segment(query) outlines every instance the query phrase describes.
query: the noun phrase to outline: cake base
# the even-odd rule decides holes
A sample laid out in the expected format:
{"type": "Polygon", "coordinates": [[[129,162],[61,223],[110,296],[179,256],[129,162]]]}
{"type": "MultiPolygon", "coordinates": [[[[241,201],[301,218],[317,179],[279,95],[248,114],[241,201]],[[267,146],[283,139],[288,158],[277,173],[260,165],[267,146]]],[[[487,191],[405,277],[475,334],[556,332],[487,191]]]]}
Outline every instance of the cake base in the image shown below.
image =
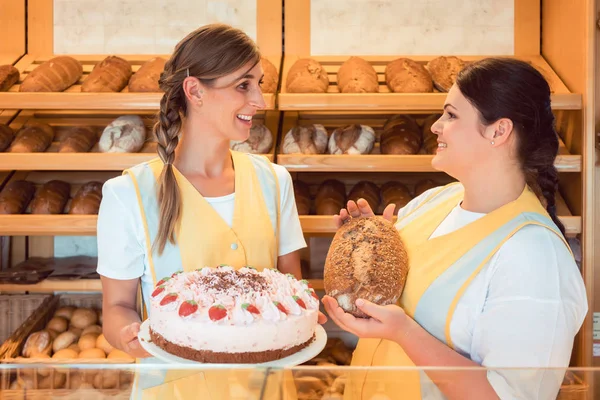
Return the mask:
{"type": "Polygon", "coordinates": [[[271,350],[256,352],[248,352],[232,353],[216,352],[205,350],[198,350],[183,346],[178,345],[168,341],[163,336],[149,328],[150,336],[152,343],[169,353],[179,357],[203,363],[236,364],[254,364],[268,362],[281,359],[291,355],[301,350],[309,345],[315,340],[315,334],[306,342],[287,349],[271,350]]]}

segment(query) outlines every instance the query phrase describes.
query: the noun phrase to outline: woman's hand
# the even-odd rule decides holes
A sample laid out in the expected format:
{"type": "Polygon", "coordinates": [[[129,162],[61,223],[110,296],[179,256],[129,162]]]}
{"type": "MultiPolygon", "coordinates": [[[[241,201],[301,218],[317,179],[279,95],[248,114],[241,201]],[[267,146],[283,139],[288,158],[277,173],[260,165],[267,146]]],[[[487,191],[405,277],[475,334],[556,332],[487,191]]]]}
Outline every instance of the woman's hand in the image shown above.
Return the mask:
{"type": "Polygon", "coordinates": [[[136,358],[142,358],[151,357],[151,355],[142,348],[137,337],[140,330],[140,322],[136,322],[122,328],[120,332],[120,338],[123,351],[136,358]]]}
{"type": "MultiPolygon", "coordinates": [[[[355,202],[351,200],[347,202],[347,209],[341,209],[339,215],[335,215],[333,218],[337,228],[339,229],[342,225],[350,220],[350,218],[371,217],[375,215],[368,202],[364,199],[360,198],[355,202]]],[[[396,204],[389,204],[383,212],[383,216],[387,221],[392,221],[395,205],[396,204]]]]}
{"type": "Polygon", "coordinates": [[[390,340],[398,342],[399,338],[406,333],[408,328],[410,319],[401,308],[395,305],[380,306],[360,298],[356,302],[357,307],[372,318],[367,319],[363,318],[356,318],[351,314],[347,313],[340,307],[335,299],[329,296],[324,296],[322,301],[329,315],[334,322],[343,329],[356,335],[362,338],[378,338],[390,340]]]}

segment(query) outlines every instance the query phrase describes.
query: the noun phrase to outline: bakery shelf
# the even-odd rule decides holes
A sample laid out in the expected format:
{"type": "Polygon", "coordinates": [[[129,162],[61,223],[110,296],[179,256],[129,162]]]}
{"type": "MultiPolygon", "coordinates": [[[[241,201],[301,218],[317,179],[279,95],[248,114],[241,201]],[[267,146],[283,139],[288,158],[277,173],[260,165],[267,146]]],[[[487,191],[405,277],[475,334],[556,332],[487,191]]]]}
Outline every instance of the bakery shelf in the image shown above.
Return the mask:
{"type": "Polygon", "coordinates": [[[64,292],[94,292],[101,291],[102,287],[100,279],[79,279],[75,280],[44,280],[36,284],[0,284],[0,292],[22,292],[41,293],[64,292]]]}
{"type": "MultiPolygon", "coordinates": [[[[326,69],[329,79],[329,85],[327,93],[289,93],[286,88],[288,71],[297,60],[304,57],[289,55],[284,58],[281,88],[278,98],[278,109],[283,110],[327,110],[331,111],[350,110],[382,110],[405,111],[438,111],[442,109],[447,93],[391,93],[385,82],[385,66],[391,61],[402,56],[360,56],[371,63],[377,72],[379,80],[379,93],[340,93],[337,86],[337,70],[349,56],[307,56],[319,62],[326,69]]],[[[582,106],[582,94],[570,92],[563,82],[541,55],[516,57],[522,60],[529,62],[541,71],[549,82],[552,90],[552,108],[556,110],[580,110],[582,106]]],[[[425,64],[436,56],[415,56],[411,55],[406,57],[418,62],[425,64]]],[[[472,61],[484,58],[483,56],[459,56],[466,61],[472,61]]]]}

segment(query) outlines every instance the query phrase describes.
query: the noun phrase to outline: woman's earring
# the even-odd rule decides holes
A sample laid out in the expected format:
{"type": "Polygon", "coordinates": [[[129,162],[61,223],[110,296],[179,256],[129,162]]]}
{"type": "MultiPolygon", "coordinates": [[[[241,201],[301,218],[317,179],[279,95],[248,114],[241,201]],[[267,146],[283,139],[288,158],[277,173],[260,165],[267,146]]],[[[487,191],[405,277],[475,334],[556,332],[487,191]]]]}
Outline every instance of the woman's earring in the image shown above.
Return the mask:
{"type": "Polygon", "coordinates": [[[494,145],[496,143],[493,141],[491,141],[491,145],[494,145]]]}

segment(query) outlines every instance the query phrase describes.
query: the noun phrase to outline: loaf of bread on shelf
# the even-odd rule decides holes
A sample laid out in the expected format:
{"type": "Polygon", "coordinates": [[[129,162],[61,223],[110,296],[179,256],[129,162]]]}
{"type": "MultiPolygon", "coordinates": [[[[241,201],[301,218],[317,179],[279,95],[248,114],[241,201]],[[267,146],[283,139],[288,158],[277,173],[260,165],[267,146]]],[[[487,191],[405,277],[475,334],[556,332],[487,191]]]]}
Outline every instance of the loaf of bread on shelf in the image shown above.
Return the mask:
{"type": "Polygon", "coordinates": [[[20,92],[61,92],[78,82],[81,78],[83,73],[83,68],[80,62],[72,57],[68,56],[58,56],[47,61],[38,66],[25,77],[19,88],[20,92]]]}
{"type": "Polygon", "coordinates": [[[87,126],[74,126],[67,129],[60,143],[58,151],[62,153],[85,152],[90,151],[98,139],[96,131],[94,128],[87,126]]]}
{"type": "Polygon", "coordinates": [[[328,139],[327,131],[324,126],[320,124],[295,126],[288,131],[285,136],[283,141],[282,150],[284,154],[324,154],[327,147],[328,139]]]}
{"type": "Polygon", "coordinates": [[[235,151],[256,154],[268,154],[273,145],[273,136],[270,130],[262,122],[253,122],[249,136],[245,141],[230,141],[230,148],[235,151]]]}
{"type": "Polygon", "coordinates": [[[277,89],[279,78],[277,69],[267,58],[261,57],[261,65],[264,73],[263,80],[261,87],[263,93],[275,93],[277,89]]]}
{"type": "Polygon", "coordinates": [[[362,154],[369,154],[373,148],[375,140],[375,131],[369,126],[356,124],[352,124],[341,127],[335,129],[329,139],[328,148],[330,154],[349,154],[353,155],[362,154]]]}
{"type": "Polygon", "coordinates": [[[0,92],[4,92],[9,90],[14,84],[18,82],[20,75],[18,69],[11,65],[0,65],[0,92]]]}
{"type": "Polygon", "coordinates": [[[381,199],[381,204],[380,213],[390,204],[395,204],[394,215],[397,215],[399,210],[408,204],[412,199],[410,192],[407,186],[399,182],[395,181],[390,181],[383,184],[380,191],[381,199]]]}
{"type": "Polygon", "coordinates": [[[294,193],[297,209],[299,215],[309,215],[311,211],[311,200],[309,186],[305,182],[298,180],[293,181],[294,193]]]}
{"type": "Polygon", "coordinates": [[[430,179],[425,179],[416,183],[415,186],[414,192],[415,197],[416,197],[428,190],[436,187],[440,186],[439,184],[434,181],[430,179]]]}
{"type": "Polygon", "coordinates": [[[344,184],[338,180],[334,179],[328,179],[320,184],[315,197],[315,210],[317,215],[334,215],[339,213],[342,208],[345,208],[346,204],[346,189],[344,184]]]}
{"type": "Polygon", "coordinates": [[[0,152],[4,151],[9,147],[13,140],[15,135],[14,131],[9,126],[2,124],[0,124],[0,152]]]}
{"type": "Polygon", "coordinates": [[[465,67],[466,63],[456,56],[440,56],[430,60],[427,64],[427,68],[432,78],[433,84],[438,91],[447,93],[454,83],[459,72],[465,67]]]}
{"type": "Polygon", "coordinates": [[[128,87],[129,92],[161,92],[159,85],[159,79],[162,72],[163,72],[166,61],[163,57],[156,57],[147,61],[133,74],[129,80],[128,87]]]}
{"type": "Polygon", "coordinates": [[[421,130],[416,122],[411,116],[400,114],[392,117],[386,122],[380,137],[380,150],[381,154],[398,155],[413,155],[418,153],[421,147],[422,136],[421,130]]]}
{"type": "Polygon", "coordinates": [[[395,304],[401,296],[409,269],[407,254],[398,232],[390,222],[378,216],[363,218],[354,218],[343,225],[336,233],[327,254],[324,269],[324,288],[327,295],[334,297],[343,310],[359,318],[369,317],[356,307],[355,302],[358,298],[365,299],[379,305],[395,304]]]}
{"type": "Polygon", "coordinates": [[[377,74],[372,65],[362,58],[353,56],[346,60],[340,67],[337,74],[337,82],[340,93],[375,93],[379,91],[379,86],[377,74]]]}
{"type": "Polygon", "coordinates": [[[134,115],[127,115],[119,117],[110,123],[103,131],[98,143],[100,152],[116,153],[139,152],[142,148],[146,140],[146,128],[141,117],[134,115]]]}
{"type": "Polygon", "coordinates": [[[385,76],[387,85],[392,92],[401,93],[425,93],[433,91],[433,84],[431,76],[425,67],[421,64],[409,58],[399,58],[387,64],[385,71],[385,76]]]}
{"type": "Polygon", "coordinates": [[[10,152],[19,153],[44,152],[51,144],[54,139],[55,133],[53,127],[47,124],[33,121],[27,121],[17,133],[8,151],[10,152]]]}
{"type": "Polygon", "coordinates": [[[31,204],[31,214],[62,214],[70,196],[71,186],[68,182],[57,180],[51,180],[43,185],[36,193],[31,204]]]}
{"type": "Polygon", "coordinates": [[[73,198],[70,207],[69,214],[89,215],[98,214],[100,204],[102,197],[102,188],[103,184],[100,182],[93,181],[82,185],[73,198]]]}
{"type": "Polygon", "coordinates": [[[122,58],[115,56],[108,56],[99,63],[95,65],[92,71],[82,83],[81,88],[81,92],[119,92],[127,85],[132,74],[132,69],[130,63],[122,58]]]}
{"type": "Polygon", "coordinates": [[[427,116],[423,122],[423,149],[426,154],[436,154],[437,149],[438,145],[437,140],[437,135],[432,132],[431,129],[433,125],[441,116],[440,114],[432,114],[427,116]]]}
{"type": "Polygon", "coordinates": [[[313,59],[307,58],[300,59],[293,64],[288,73],[286,87],[287,91],[291,93],[324,93],[327,91],[329,84],[329,80],[326,71],[320,63],[313,59]]]}
{"type": "Polygon", "coordinates": [[[35,193],[35,186],[32,182],[23,180],[14,180],[7,184],[0,193],[0,214],[19,214],[24,213],[35,193]]]}
{"type": "Polygon", "coordinates": [[[374,213],[377,213],[380,203],[380,190],[377,185],[372,182],[368,181],[360,181],[353,186],[348,195],[348,200],[352,200],[356,202],[358,199],[362,198],[367,201],[374,213]]]}

